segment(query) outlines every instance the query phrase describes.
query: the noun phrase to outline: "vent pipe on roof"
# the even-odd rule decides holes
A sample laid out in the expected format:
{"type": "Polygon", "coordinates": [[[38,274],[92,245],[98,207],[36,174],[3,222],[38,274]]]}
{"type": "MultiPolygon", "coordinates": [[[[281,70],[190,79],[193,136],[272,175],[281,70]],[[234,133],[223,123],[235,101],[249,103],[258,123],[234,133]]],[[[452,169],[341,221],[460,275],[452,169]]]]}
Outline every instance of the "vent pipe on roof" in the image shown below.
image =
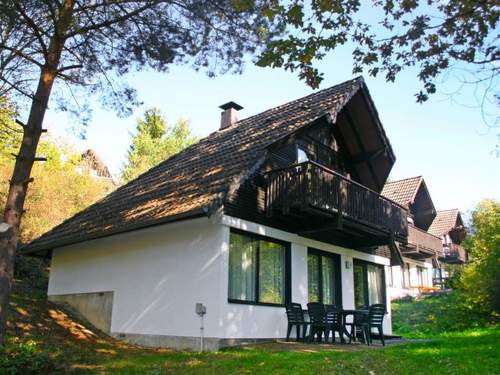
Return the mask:
{"type": "Polygon", "coordinates": [[[224,110],[221,113],[221,121],[220,130],[224,129],[234,124],[239,120],[239,116],[238,111],[244,108],[231,100],[230,102],[224,104],[218,107],[224,110]]]}

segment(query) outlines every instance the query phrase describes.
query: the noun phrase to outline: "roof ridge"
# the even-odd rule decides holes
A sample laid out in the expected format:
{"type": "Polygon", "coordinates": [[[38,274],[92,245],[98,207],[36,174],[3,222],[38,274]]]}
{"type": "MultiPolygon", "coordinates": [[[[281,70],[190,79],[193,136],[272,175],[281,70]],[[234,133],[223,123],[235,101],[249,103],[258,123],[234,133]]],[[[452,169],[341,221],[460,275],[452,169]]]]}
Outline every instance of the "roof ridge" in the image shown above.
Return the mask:
{"type": "Polygon", "coordinates": [[[249,121],[255,117],[264,115],[268,112],[271,112],[279,110],[283,107],[291,105],[296,102],[300,102],[309,100],[312,97],[326,92],[330,90],[337,89],[345,85],[352,83],[359,83],[364,84],[365,82],[364,78],[361,75],[351,79],[343,82],[311,93],[305,96],[294,99],[276,106],[257,113],[251,116],[241,119],[231,126],[227,127],[223,129],[219,129],[215,132],[221,132],[233,128],[238,125],[244,122],[249,121]]]}
{"type": "Polygon", "coordinates": [[[416,178],[422,179],[423,177],[423,175],[419,175],[417,176],[409,177],[392,181],[389,181],[384,184],[386,185],[401,182],[413,179],[418,179],[416,178]]]}

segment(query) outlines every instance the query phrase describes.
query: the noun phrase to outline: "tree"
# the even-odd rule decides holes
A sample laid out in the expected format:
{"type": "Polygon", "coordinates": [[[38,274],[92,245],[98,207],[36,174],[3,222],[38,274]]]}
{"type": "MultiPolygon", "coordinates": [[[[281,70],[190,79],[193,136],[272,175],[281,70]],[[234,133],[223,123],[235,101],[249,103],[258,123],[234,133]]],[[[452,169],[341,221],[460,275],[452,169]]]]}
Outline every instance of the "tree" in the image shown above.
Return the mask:
{"type": "Polygon", "coordinates": [[[187,120],[180,119],[173,127],[169,127],[166,121],[158,108],[152,108],[145,111],[143,119],[137,121],[136,132],[132,139],[132,143],[128,152],[127,163],[122,173],[122,179],[126,182],[128,182],[152,167],[169,157],[181,151],[188,146],[197,141],[197,138],[192,135],[187,120]]]}
{"type": "Polygon", "coordinates": [[[394,81],[399,73],[405,69],[416,68],[418,77],[424,87],[416,95],[417,101],[422,102],[435,92],[439,79],[452,70],[463,79],[463,84],[482,85],[483,89],[478,104],[484,107],[489,99],[496,107],[500,102],[498,83],[500,48],[498,41],[498,24],[500,16],[500,9],[496,0],[429,0],[425,1],[407,0],[403,1],[383,0],[362,3],[358,0],[309,1],[296,0],[288,2],[272,1],[265,14],[271,19],[277,19],[288,26],[288,32],[284,37],[269,41],[268,47],[257,62],[260,66],[282,67],[291,71],[298,71],[299,77],[313,87],[317,87],[323,78],[323,74],[315,67],[316,62],[346,43],[353,43],[353,73],[357,74],[366,69],[370,75],[384,74],[387,81],[394,81]]]}
{"type": "Polygon", "coordinates": [[[489,315],[496,315],[497,319],[500,314],[500,202],[492,200],[483,200],[476,208],[472,216],[472,226],[470,235],[465,240],[464,246],[469,251],[471,262],[463,268],[459,275],[458,284],[458,288],[464,295],[468,301],[469,305],[474,307],[489,315]]]}
{"type": "MultiPolygon", "coordinates": [[[[90,2],[79,0],[0,0],[0,97],[8,93],[19,99],[24,98],[30,107],[28,117],[22,127],[22,141],[16,157],[5,206],[3,221],[0,225],[0,346],[6,341],[6,313],[11,287],[14,257],[19,238],[19,230],[29,183],[33,181],[31,173],[35,161],[42,160],[36,154],[45,113],[49,105],[57,104],[60,109],[78,114],[84,113],[89,104],[81,101],[81,96],[99,93],[103,106],[115,109],[119,115],[127,115],[138,101],[134,90],[125,84],[124,76],[132,70],[153,69],[164,72],[171,63],[189,63],[196,69],[205,69],[211,76],[217,72],[240,71],[245,53],[253,53],[278,32],[261,16],[264,2],[210,0],[201,2],[186,0],[103,0],[90,2]]],[[[81,115],[83,123],[87,119],[81,115]]]]}

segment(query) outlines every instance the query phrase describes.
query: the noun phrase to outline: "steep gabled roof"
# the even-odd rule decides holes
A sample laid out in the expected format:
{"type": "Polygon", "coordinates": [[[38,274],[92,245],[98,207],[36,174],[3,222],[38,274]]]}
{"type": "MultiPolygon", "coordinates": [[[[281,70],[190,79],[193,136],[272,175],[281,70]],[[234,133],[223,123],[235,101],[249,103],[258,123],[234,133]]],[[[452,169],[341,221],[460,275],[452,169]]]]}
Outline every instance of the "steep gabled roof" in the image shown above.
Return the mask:
{"type": "Polygon", "coordinates": [[[164,161],[81,212],[51,230],[29,244],[23,250],[28,253],[45,252],[53,248],[141,228],[165,222],[174,217],[183,217],[204,212],[210,212],[222,204],[228,191],[233,191],[265,158],[266,148],[278,140],[288,136],[318,119],[328,116],[334,121],[341,110],[357,92],[361,92],[368,102],[369,110],[387,151],[387,156],[391,161],[388,165],[392,166],[395,159],[391,146],[384,133],[363,79],[360,77],[323,90],[242,120],[231,126],[213,133],[176,155],[164,161]]]}
{"type": "Polygon", "coordinates": [[[404,207],[409,207],[409,204],[413,203],[419,188],[423,180],[422,176],[417,176],[408,178],[394,181],[386,182],[382,190],[381,194],[386,197],[394,201],[404,207]]]}
{"type": "Polygon", "coordinates": [[[428,232],[434,235],[439,237],[447,233],[458,225],[463,225],[462,220],[458,209],[451,209],[447,210],[438,211],[436,216],[428,230],[428,232]]]}

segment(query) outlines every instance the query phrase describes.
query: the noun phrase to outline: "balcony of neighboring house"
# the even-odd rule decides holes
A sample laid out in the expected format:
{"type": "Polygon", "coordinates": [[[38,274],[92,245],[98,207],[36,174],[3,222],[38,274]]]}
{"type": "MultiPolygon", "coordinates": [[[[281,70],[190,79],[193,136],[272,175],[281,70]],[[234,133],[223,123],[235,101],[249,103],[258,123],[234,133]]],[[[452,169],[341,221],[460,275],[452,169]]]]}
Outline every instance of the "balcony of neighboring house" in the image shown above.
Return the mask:
{"type": "Polygon", "coordinates": [[[408,234],[407,217],[407,211],[401,206],[387,198],[337,172],[312,161],[306,161],[288,167],[269,171],[265,174],[266,188],[265,207],[267,215],[274,218],[291,218],[297,224],[295,232],[300,235],[319,239],[327,235],[339,241],[344,240],[346,246],[357,248],[389,244],[395,241],[406,243],[408,234]]]}
{"type": "Polygon", "coordinates": [[[464,263],[468,261],[468,255],[466,250],[460,245],[453,243],[444,246],[444,256],[442,259],[443,262],[453,264],[460,264],[464,263]]]}
{"type": "Polygon", "coordinates": [[[444,256],[442,241],[441,239],[417,227],[412,224],[408,224],[408,244],[402,247],[401,251],[403,255],[414,259],[421,260],[436,257],[436,256],[440,258],[444,256]]]}

